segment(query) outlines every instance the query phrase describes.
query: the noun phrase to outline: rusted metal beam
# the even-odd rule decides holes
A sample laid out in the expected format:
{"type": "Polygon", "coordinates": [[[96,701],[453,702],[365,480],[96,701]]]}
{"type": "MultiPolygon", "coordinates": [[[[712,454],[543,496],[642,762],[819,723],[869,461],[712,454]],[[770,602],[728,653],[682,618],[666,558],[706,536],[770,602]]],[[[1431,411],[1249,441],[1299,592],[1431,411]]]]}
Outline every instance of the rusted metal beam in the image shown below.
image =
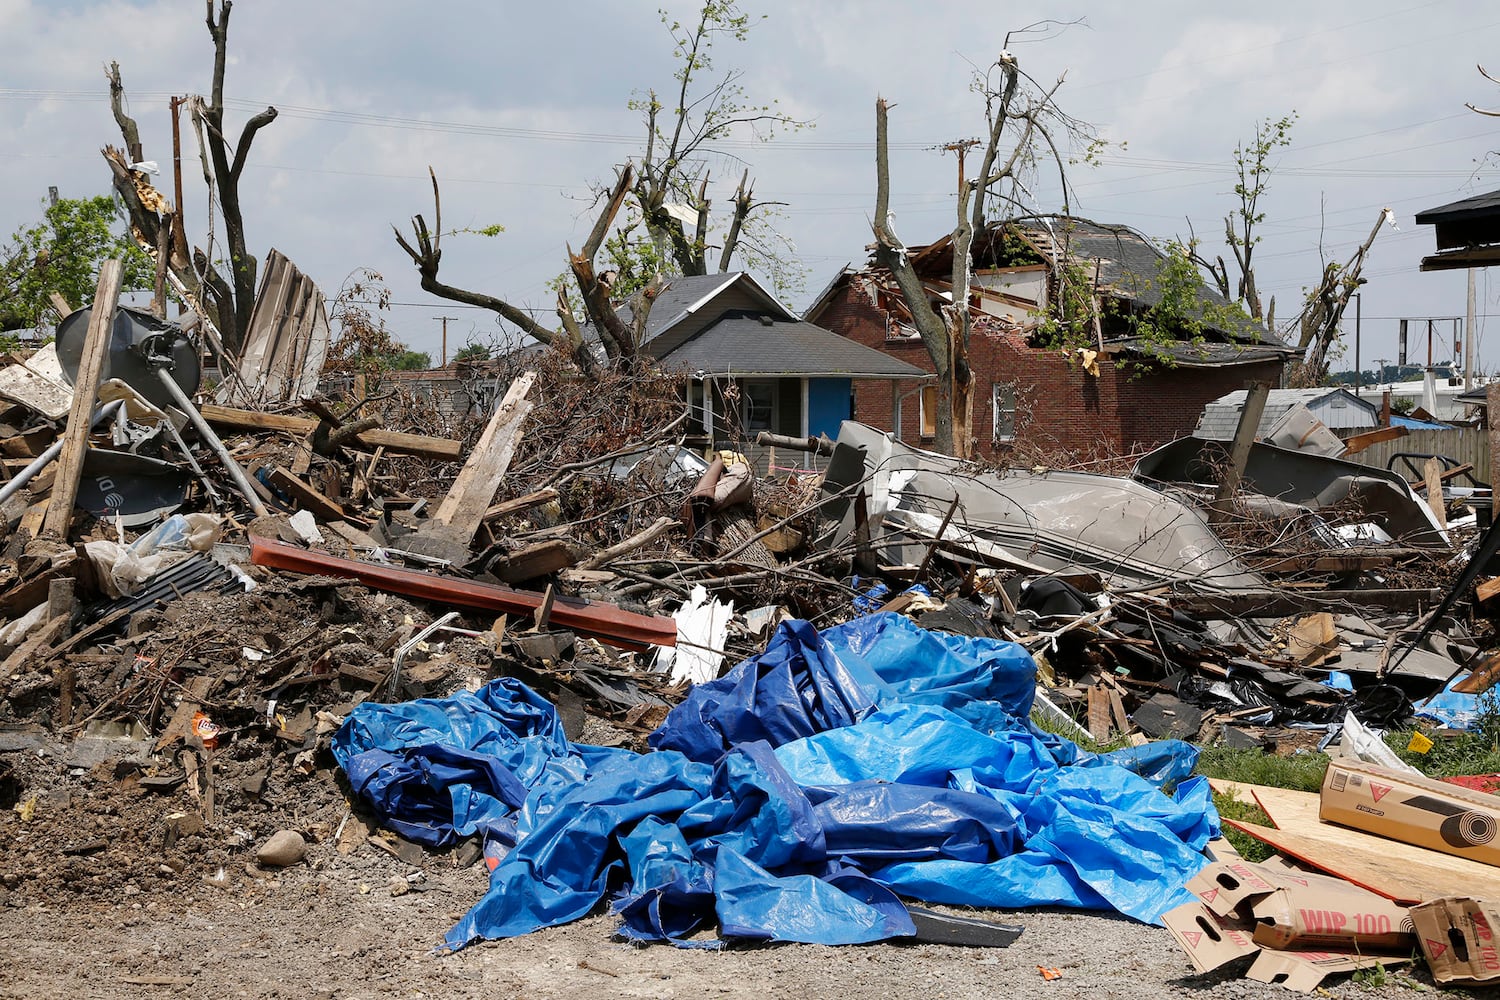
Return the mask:
{"type": "MultiPolygon", "coordinates": [[[[348,560],[251,535],[251,559],[254,564],[287,571],[354,579],[373,589],[453,607],[530,617],[544,602],[544,594],[444,577],[419,571],[348,560]]],[[[626,649],[642,649],[651,644],[675,646],[677,630],[674,618],[631,613],[615,605],[572,597],[556,596],[550,614],[551,623],[626,649]]]]}

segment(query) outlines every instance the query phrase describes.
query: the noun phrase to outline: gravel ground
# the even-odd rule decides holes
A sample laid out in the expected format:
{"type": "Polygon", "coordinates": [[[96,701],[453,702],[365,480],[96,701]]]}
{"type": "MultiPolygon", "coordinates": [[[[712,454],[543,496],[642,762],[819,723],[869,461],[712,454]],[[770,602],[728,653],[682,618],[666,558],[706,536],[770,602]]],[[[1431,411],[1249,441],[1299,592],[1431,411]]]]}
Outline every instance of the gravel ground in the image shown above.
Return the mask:
{"type": "MultiPolygon", "coordinates": [[[[73,895],[0,907],[0,998],[239,997],[340,998],[441,996],[445,998],[716,997],[831,997],[882,1000],[895,996],[970,998],[1053,996],[1129,1000],[1173,996],[1255,1000],[1290,996],[1283,988],[1245,981],[1232,974],[1195,975],[1166,931],[1107,916],[1058,910],[984,914],[1024,925],[1023,936],[1007,950],[888,944],[837,948],[797,945],[739,947],[717,952],[624,944],[611,939],[616,920],[606,913],[521,938],[477,945],[455,955],[433,956],[430,948],[485,887],[483,865],[458,869],[448,857],[432,857],[423,871],[369,847],[346,857],[319,843],[305,863],[270,877],[237,871],[225,889],[187,878],[171,892],[124,887],[110,899],[73,895]],[[411,891],[393,895],[392,882],[419,875],[411,891]],[[1057,967],[1062,978],[1044,982],[1037,966],[1057,967]]],[[[1338,997],[1398,996],[1432,988],[1425,972],[1393,974],[1379,989],[1338,981],[1323,995],[1338,997]]]]}

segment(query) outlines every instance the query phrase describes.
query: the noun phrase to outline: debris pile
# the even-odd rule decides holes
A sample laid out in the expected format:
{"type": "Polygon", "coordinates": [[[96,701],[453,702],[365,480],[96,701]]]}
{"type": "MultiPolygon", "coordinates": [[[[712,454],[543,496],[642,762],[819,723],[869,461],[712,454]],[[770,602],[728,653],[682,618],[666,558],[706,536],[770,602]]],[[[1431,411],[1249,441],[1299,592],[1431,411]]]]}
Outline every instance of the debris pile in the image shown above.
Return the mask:
{"type": "MultiPolygon", "coordinates": [[[[1488,496],[1418,491],[1398,475],[1263,441],[1241,451],[1190,438],[1142,456],[1128,476],[1033,468],[981,471],[849,420],[837,438],[692,441],[688,385],[675,375],[605,370],[585,378],[551,353],[487,366],[471,413],[437,412],[427,399],[354,375],[313,387],[289,359],[323,356],[327,322],[269,326],[203,390],[203,341],[184,325],[105,306],[66,319],[55,346],[0,368],[3,539],[0,558],[0,904],[121,885],[169,892],[185,878],[224,888],[299,863],[378,848],[418,868],[433,851],[492,866],[492,889],[446,938],[451,948],[569,920],[614,897],[627,937],[692,944],[739,938],[841,943],[899,937],[1008,943],[1019,930],[989,920],[961,925],[906,901],[1014,908],[1047,903],[1116,911],[1190,935],[1206,921],[1268,976],[1315,981],[1277,956],[1286,945],[1375,947],[1366,937],[1334,942],[1265,914],[1296,911],[1297,875],[1248,868],[1268,892],[1210,898],[1204,852],[1220,825],[1192,745],[1223,744],[1283,753],[1337,746],[1388,765],[1367,732],[1400,725],[1419,712],[1461,729],[1499,673],[1485,576],[1500,539],[1463,508],[1488,496]],[[808,455],[796,471],[757,476],[757,446],[808,455]]],[[[1451,884],[1402,893],[1351,880],[1406,904],[1453,896],[1451,884]]],[[[1315,866],[1288,831],[1267,842],[1315,866]]],[[[298,296],[295,268],[275,278],[298,296]]]]}

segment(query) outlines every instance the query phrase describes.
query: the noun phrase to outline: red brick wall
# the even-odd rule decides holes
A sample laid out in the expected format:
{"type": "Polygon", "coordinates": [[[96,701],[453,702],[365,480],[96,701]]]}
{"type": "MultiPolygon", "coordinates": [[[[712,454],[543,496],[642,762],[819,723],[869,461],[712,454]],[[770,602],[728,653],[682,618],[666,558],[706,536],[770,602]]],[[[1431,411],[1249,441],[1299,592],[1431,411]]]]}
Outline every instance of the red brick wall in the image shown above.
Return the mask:
{"type": "MultiPolygon", "coordinates": [[[[1192,432],[1205,404],[1258,378],[1278,385],[1282,366],[1276,362],[1218,368],[1158,368],[1141,372],[1128,364],[1118,368],[1106,361],[1100,364],[1100,376],[1090,375],[1060,351],[1030,348],[1019,334],[984,321],[971,338],[970,355],[975,378],[974,430],[983,455],[1000,458],[1007,448],[993,445],[992,384],[1017,384],[1015,449],[1024,454],[1064,452],[1086,455],[1128,452],[1139,447],[1159,445],[1192,432]]],[[[813,319],[819,325],[930,371],[934,367],[919,339],[888,341],[886,317],[861,290],[850,284],[813,319]]],[[[901,397],[902,438],[913,445],[928,444],[919,438],[919,382],[856,381],[855,418],[883,430],[894,430],[895,399],[901,397]]]]}

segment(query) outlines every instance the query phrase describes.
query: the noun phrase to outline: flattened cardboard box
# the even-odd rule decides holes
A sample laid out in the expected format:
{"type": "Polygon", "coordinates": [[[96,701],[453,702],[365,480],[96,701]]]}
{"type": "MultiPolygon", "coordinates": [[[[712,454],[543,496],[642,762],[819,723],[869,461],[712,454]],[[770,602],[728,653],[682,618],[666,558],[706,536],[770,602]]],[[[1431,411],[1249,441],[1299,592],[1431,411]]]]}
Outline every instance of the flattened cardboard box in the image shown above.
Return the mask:
{"type": "Polygon", "coordinates": [[[1222,919],[1202,903],[1194,902],[1178,907],[1164,915],[1162,920],[1199,972],[1208,972],[1242,958],[1255,956],[1246,973],[1246,977],[1259,982],[1279,984],[1288,989],[1300,992],[1311,992],[1329,975],[1385,965],[1393,968],[1409,961],[1404,957],[1385,957],[1335,951],[1280,951],[1265,949],[1254,943],[1248,922],[1222,919]]]}
{"type": "Polygon", "coordinates": [[[1319,947],[1341,949],[1409,949],[1415,940],[1408,910],[1378,895],[1343,880],[1322,875],[1237,861],[1209,865],[1186,885],[1216,916],[1249,925],[1255,944],[1278,949],[1319,947]]]}
{"type": "Polygon", "coordinates": [[[1467,897],[1446,897],[1429,901],[1412,908],[1412,916],[1422,949],[1435,981],[1441,984],[1453,982],[1484,982],[1500,979],[1500,949],[1497,945],[1496,928],[1500,926],[1500,906],[1467,897]]]}
{"type": "Polygon", "coordinates": [[[1320,819],[1486,864],[1500,865],[1500,846],[1495,841],[1500,825],[1500,797],[1360,762],[1336,759],[1328,767],[1320,795],[1320,819]]]}

